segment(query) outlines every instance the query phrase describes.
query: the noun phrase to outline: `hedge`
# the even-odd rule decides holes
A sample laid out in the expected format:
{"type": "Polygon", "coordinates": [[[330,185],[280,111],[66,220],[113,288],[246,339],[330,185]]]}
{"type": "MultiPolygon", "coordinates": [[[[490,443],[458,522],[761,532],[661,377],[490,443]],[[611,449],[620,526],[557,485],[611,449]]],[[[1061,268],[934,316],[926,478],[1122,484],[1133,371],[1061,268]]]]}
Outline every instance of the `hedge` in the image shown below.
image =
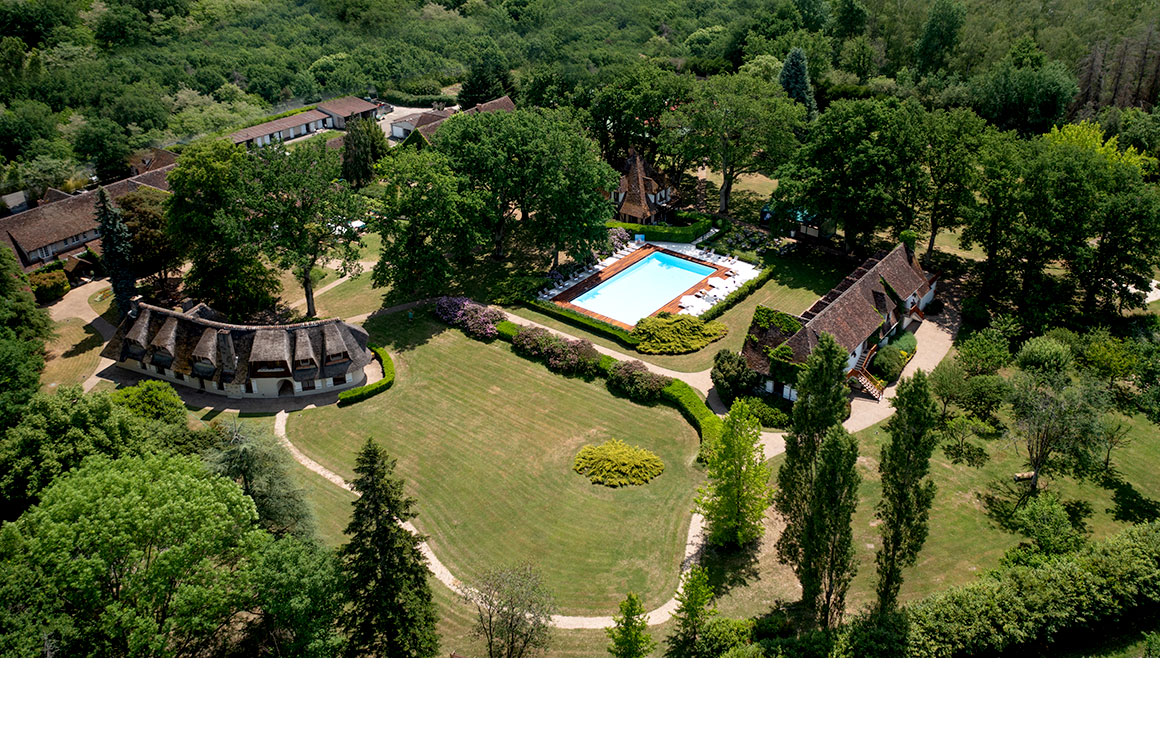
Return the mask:
{"type": "Polygon", "coordinates": [[[368,348],[378,357],[383,373],[383,378],[373,383],[341,392],[338,398],[338,405],[345,406],[371,397],[388,389],[393,383],[395,376],[393,362],[385,349],[368,344],[368,348]]]}
{"type": "Polygon", "coordinates": [[[670,314],[662,313],[656,316],[641,318],[632,334],[639,339],[638,351],[647,354],[682,354],[697,351],[724,337],[728,331],[727,327],[719,322],[711,322],[707,323],[698,317],[685,314],[670,314]]]}
{"type": "Polygon", "coordinates": [[[428,108],[440,103],[447,105],[453,105],[457,102],[455,96],[440,94],[416,95],[393,89],[380,93],[379,98],[391,104],[412,107],[428,108]]]}
{"type": "Polygon", "coordinates": [[[60,300],[70,289],[70,285],[66,276],[62,270],[48,270],[46,271],[32,273],[29,277],[29,281],[33,289],[35,300],[40,304],[45,304],[60,300]]]}
{"type": "Polygon", "coordinates": [[[723,432],[723,422],[706,404],[691,386],[681,380],[674,380],[662,390],[662,397],[678,409],[700,434],[702,445],[701,457],[703,458],[706,450],[717,442],[723,432]]]}
{"type": "Polygon", "coordinates": [[[907,617],[906,654],[916,657],[989,656],[1020,654],[1040,654],[1073,632],[1087,631],[1130,615],[1133,611],[1160,607],[1160,522],[1151,522],[1130,528],[1070,555],[1059,556],[1039,567],[1012,567],[987,576],[969,585],[948,589],[908,605],[904,611],[907,617]]]}
{"type": "Polygon", "coordinates": [[[511,342],[521,329],[520,325],[504,319],[496,324],[496,328],[499,338],[504,341],[511,342]]]}
{"type": "Polygon", "coordinates": [[[641,339],[624,330],[607,323],[559,306],[549,301],[534,299],[528,299],[522,302],[528,307],[562,321],[611,339],[630,349],[635,349],[641,339]]]}
{"type": "Polygon", "coordinates": [[[686,226],[641,225],[614,221],[609,221],[604,224],[608,228],[623,228],[631,234],[643,234],[648,241],[665,241],[683,243],[690,243],[710,231],[712,227],[712,220],[707,218],[686,226]]]}
{"type": "Polygon", "coordinates": [[[735,306],[747,298],[771,279],[773,275],[774,267],[766,267],[756,277],[748,281],[704,312],[699,316],[706,322],[719,318],[725,311],[735,306]]]}

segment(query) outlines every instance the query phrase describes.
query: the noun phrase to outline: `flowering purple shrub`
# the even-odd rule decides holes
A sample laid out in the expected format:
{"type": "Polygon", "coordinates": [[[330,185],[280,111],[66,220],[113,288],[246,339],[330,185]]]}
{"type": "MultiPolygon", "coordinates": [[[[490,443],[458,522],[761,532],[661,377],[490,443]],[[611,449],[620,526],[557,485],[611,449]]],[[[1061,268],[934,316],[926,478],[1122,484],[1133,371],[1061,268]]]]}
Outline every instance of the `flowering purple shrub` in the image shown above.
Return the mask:
{"type": "Polygon", "coordinates": [[[607,383],[610,390],[634,400],[648,403],[658,400],[661,396],[662,389],[671,381],[669,377],[650,372],[642,362],[636,360],[615,362],[609,370],[607,383]]]}
{"type": "Polygon", "coordinates": [[[438,317],[450,325],[461,329],[466,333],[477,338],[490,339],[499,336],[495,325],[504,319],[503,311],[477,303],[465,297],[445,297],[437,299],[435,310],[438,317]]]}
{"type": "Polygon", "coordinates": [[[535,327],[524,327],[512,339],[513,349],[522,356],[541,361],[555,372],[567,375],[576,375],[589,378],[598,375],[600,354],[588,340],[566,340],[543,328],[535,327]]]}
{"type": "Polygon", "coordinates": [[[609,229],[608,236],[608,247],[600,252],[607,252],[602,256],[607,256],[618,250],[623,248],[629,244],[631,236],[627,230],[623,228],[618,227],[609,229]]]}

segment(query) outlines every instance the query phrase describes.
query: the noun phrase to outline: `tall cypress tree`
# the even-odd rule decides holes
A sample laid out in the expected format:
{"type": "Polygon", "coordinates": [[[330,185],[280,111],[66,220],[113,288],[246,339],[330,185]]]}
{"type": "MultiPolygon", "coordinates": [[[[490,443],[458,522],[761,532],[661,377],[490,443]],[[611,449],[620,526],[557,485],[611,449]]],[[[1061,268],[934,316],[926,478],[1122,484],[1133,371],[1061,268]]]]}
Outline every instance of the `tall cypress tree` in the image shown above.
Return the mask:
{"type": "Polygon", "coordinates": [[[926,374],[919,369],[912,378],[900,380],[896,396],[891,402],[896,411],[885,426],[891,438],[882,451],[879,467],[882,483],[882,498],[874,511],[881,524],[882,547],[876,554],[878,576],[877,591],[879,614],[886,614],[894,608],[902,581],[902,569],[914,564],[928,533],[928,515],[936,491],[934,483],[928,477],[931,456],[937,441],[936,429],[940,420],[938,407],[934,400],[926,374]]]}
{"type": "Polygon", "coordinates": [[[131,238],[120,211],[111,201],[104,187],[98,189],[96,216],[101,232],[102,260],[109,275],[116,304],[122,316],[127,315],[132,305],[132,299],[136,292],[136,280],[131,270],[132,253],[131,238]]]}
{"type": "Polygon", "coordinates": [[[817,116],[817,108],[812,85],[809,78],[807,60],[804,50],[799,47],[794,47],[786,58],[779,76],[779,82],[790,98],[804,106],[811,120],[817,116]]]}
{"type": "Polygon", "coordinates": [[[373,180],[375,164],[389,153],[389,145],[381,128],[376,121],[369,119],[356,119],[348,124],[346,135],[343,139],[342,160],[342,177],[357,189],[363,188],[373,180]]]}
{"type": "Polygon", "coordinates": [[[340,621],[348,639],[347,652],[350,657],[432,657],[438,652],[437,619],[424,556],[418,547],[424,538],[403,528],[403,523],[415,517],[415,499],[404,494],[403,481],[393,476],[396,463],[373,439],[368,439],[358,455],[355,467],[357,477],[351,486],[361,495],[354,505],[352,519],[345,532],[351,539],[339,549],[347,584],[348,608],[340,621]]]}
{"type": "Polygon", "coordinates": [[[824,513],[819,509],[817,486],[820,452],[823,441],[830,429],[840,424],[845,414],[848,392],[844,371],[847,354],[830,334],[822,334],[817,345],[800,372],[794,385],[797,395],[793,411],[793,429],[786,439],[786,458],[778,474],[778,488],[774,495],[774,503],[786,523],[776,547],[780,561],[792,567],[803,588],[803,602],[813,607],[818,603],[822,580],[818,572],[817,532],[820,526],[818,519],[824,513]]]}

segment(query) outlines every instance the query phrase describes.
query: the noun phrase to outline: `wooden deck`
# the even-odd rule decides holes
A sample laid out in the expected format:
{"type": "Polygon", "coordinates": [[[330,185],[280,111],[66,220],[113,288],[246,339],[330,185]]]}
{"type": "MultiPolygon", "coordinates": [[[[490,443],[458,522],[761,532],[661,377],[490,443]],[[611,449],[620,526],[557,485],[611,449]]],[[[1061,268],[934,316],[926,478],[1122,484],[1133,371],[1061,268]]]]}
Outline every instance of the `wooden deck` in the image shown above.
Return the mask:
{"type": "Polygon", "coordinates": [[[650,316],[664,312],[676,314],[680,311],[680,300],[684,297],[709,288],[708,279],[715,277],[723,278],[734,268],[727,266],[722,266],[651,244],[647,244],[623,258],[563,291],[551,300],[557,305],[629,331],[634,330],[632,326],[573,304],[572,300],[587,292],[655,252],[660,252],[706,266],[714,268],[713,272],[654,312],[650,316]]]}

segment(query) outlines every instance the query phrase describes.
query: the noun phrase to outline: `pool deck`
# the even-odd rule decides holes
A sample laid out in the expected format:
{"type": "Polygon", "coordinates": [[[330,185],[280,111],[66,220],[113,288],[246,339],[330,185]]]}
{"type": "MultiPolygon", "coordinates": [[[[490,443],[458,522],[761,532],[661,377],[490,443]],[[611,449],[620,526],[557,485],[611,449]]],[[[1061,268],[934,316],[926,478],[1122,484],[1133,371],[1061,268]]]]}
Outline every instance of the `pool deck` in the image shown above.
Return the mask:
{"type": "Polygon", "coordinates": [[[715,269],[713,273],[707,275],[693,286],[676,296],[669,302],[649,315],[654,316],[662,312],[677,313],[681,310],[679,303],[682,298],[710,287],[708,280],[713,277],[724,278],[734,267],[710,262],[673,250],[652,244],[647,244],[632,253],[561,292],[552,298],[552,302],[560,306],[632,332],[634,327],[625,323],[586,309],[573,303],[571,301],[652,254],[659,252],[715,269]]]}

